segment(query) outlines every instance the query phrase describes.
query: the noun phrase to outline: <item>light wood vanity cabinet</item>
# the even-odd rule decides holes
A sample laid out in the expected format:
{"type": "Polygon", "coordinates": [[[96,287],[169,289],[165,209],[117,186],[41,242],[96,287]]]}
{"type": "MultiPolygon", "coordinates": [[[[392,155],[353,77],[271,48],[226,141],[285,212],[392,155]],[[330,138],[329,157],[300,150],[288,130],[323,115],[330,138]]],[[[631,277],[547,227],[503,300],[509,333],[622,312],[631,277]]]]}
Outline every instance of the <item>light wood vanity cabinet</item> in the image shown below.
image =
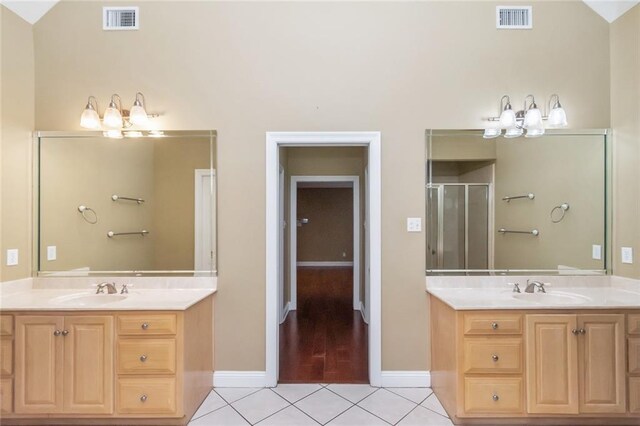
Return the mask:
{"type": "Polygon", "coordinates": [[[640,424],[640,314],[593,310],[580,312],[550,311],[456,311],[435,297],[431,297],[432,367],[432,388],[456,424],[473,423],[474,419],[496,418],[495,424],[508,423],[519,417],[519,424],[527,417],[531,423],[557,421],[574,424],[581,418],[600,418],[603,424],[640,424]]]}
{"type": "Polygon", "coordinates": [[[92,424],[129,424],[140,422],[157,425],[185,425],[212,388],[213,358],[212,354],[213,300],[210,296],[185,311],[100,313],[100,311],[67,313],[47,312],[37,315],[29,315],[19,312],[3,314],[0,330],[2,341],[2,353],[0,357],[2,418],[2,424],[24,424],[25,420],[31,419],[38,424],[62,424],[67,420],[81,418],[92,424]]]}

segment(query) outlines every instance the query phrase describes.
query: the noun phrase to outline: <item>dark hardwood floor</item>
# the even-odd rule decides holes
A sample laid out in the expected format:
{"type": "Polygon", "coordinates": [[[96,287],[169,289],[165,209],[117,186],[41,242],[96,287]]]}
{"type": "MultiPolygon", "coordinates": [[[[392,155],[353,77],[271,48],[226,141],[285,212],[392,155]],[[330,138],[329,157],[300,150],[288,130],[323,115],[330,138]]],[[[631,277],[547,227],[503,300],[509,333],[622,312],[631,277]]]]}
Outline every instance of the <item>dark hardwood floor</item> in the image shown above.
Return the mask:
{"type": "Polygon", "coordinates": [[[352,287],[353,273],[352,268],[298,268],[297,283],[298,302],[296,311],[291,311],[286,320],[280,327],[280,383],[368,383],[367,326],[364,322],[359,311],[354,311],[352,305],[353,291],[352,287]]]}

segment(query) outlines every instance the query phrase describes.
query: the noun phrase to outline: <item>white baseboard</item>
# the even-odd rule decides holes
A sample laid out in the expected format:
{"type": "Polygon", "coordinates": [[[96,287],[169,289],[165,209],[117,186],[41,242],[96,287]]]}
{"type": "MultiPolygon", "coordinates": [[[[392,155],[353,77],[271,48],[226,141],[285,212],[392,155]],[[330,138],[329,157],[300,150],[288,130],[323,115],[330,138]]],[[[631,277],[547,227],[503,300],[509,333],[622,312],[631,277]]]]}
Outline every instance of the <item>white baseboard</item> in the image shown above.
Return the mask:
{"type": "Polygon", "coordinates": [[[287,303],[285,306],[282,317],[280,321],[280,325],[281,324],[286,320],[287,316],[291,309],[291,302],[287,302],[287,303]]]}
{"type": "Polygon", "coordinates": [[[295,263],[299,267],[353,267],[353,261],[299,261],[295,263]]]}
{"type": "Polygon", "coordinates": [[[215,371],[213,374],[213,387],[266,387],[266,371],[215,371]]]}
{"type": "Polygon", "coordinates": [[[381,387],[430,387],[431,385],[430,371],[381,371],[381,387]]]}
{"type": "Polygon", "coordinates": [[[364,321],[367,325],[369,322],[367,316],[366,318],[366,313],[365,308],[362,302],[360,302],[360,305],[359,310],[364,321]]]}

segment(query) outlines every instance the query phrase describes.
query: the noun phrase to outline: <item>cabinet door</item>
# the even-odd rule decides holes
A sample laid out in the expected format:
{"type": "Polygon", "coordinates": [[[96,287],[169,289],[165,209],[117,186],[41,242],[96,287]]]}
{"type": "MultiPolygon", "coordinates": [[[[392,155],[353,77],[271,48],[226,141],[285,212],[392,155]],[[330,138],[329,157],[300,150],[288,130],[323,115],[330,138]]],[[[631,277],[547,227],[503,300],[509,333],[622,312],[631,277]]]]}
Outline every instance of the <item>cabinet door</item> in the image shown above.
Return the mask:
{"type": "Polygon", "coordinates": [[[578,385],[577,342],[578,336],[573,331],[577,329],[577,319],[575,315],[527,315],[526,325],[527,404],[529,413],[544,414],[578,414],[578,385]]]}
{"type": "Polygon", "coordinates": [[[63,359],[63,337],[60,333],[63,329],[64,324],[63,317],[57,316],[15,316],[15,393],[14,404],[16,413],[58,413],[62,411],[63,377],[62,371],[63,359]]]}
{"type": "Polygon", "coordinates": [[[579,357],[580,413],[622,413],[626,412],[625,359],[625,316],[622,314],[578,315],[578,326],[580,333],[578,340],[579,357]]]}
{"type": "Polygon", "coordinates": [[[64,330],[68,332],[64,338],[65,361],[64,366],[64,413],[103,414],[113,413],[113,385],[114,381],[113,364],[113,355],[114,351],[113,342],[113,318],[109,316],[66,316],[64,330]]]}

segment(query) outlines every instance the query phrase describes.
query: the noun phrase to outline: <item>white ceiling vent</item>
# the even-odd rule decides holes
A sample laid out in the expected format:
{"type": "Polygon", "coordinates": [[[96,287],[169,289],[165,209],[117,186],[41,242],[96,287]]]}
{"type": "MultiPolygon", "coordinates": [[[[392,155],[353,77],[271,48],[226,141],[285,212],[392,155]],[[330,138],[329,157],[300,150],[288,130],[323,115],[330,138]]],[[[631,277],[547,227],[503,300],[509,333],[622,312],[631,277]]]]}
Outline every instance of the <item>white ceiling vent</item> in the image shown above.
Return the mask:
{"type": "Polygon", "coordinates": [[[498,6],[496,9],[496,25],[498,29],[532,29],[532,6],[498,6]]]}
{"type": "Polygon", "coordinates": [[[139,30],[139,7],[103,7],[103,30],[139,30]]]}

